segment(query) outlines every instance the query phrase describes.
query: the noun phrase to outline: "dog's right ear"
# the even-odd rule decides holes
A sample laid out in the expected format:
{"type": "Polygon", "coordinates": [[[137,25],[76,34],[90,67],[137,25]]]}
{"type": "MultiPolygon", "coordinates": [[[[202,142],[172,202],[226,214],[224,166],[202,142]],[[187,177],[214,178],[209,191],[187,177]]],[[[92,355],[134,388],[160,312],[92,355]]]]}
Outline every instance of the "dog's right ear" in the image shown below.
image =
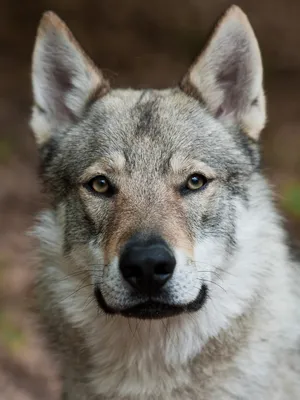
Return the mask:
{"type": "Polygon", "coordinates": [[[109,83],[104,79],[102,74],[81,48],[66,25],[52,12],[46,12],[43,16],[39,26],[33,55],[32,72],[32,79],[34,102],[31,124],[38,144],[43,145],[53,133],[63,131],[80,118],[88,105],[95,97],[101,96],[109,91],[109,83]]]}

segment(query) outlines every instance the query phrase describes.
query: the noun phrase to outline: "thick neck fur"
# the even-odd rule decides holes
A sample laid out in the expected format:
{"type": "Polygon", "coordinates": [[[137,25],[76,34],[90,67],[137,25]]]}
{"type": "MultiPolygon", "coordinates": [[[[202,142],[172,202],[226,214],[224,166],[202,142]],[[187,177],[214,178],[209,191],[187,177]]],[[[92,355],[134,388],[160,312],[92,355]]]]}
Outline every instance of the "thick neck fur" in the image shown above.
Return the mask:
{"type": "MultiPolygon", "coordinates": [[[[246,343],[259,343],[266,339],[280,348],[282,335],[278,326],[278,316],[285,315],[280,322],[283,333],[288,330],[283,325],[289,325],[294,308],[290,301],[291,295],[286,289],[292,285],[286,281],[291,280],[288,251],[284,244],[285,236],[280,226],[279,218],[273,207],[266,184],[261,177],[257,177],[251,202],[247,211],[237,208],[237,225],[238,249],[230,258],[228,264],[228,272],[221,273],[220,280],[210,288],[209,298],[203,309],[199,312],[157,321],[130,320],[119,316],[109,317],[99,310],[92,294],[92,287],[87,278],[84,282],[79,274],[66,274],[66,261],[62,254],[62,233],[59,224],[59,216],[53,211],[44,213],[36,230],[41,243],[41,253],[43,264],[38,276],[47,284],[47,307],[51,308],[54,320],[56,308],[63,319],[52,323],[63,326],[65,318],[69,326],[78,330],[82,338],[82,345],[88,349],[88,378],[92,382],[94,393],[111,398],[147,399],[194,398],[188,391],[193,387],[193,382],[197,381],[199,400],[201,397],[199,385],[204,394],[214,382],[211,378],[216,375],[224,377],[234,359],[242,375],[247,367],[246,359],[250,354],[242,350],[246,343]],[[259,310],[260,320],[256,319],[259,310]]],[[[261,364],[260,368],[273,368],[272,354],[250,362],[261,364]]],[[[44,292],[40,296],[43,302],[44,292]]],[[[291,340],[294,334],[290,332],[291,340]]]]}

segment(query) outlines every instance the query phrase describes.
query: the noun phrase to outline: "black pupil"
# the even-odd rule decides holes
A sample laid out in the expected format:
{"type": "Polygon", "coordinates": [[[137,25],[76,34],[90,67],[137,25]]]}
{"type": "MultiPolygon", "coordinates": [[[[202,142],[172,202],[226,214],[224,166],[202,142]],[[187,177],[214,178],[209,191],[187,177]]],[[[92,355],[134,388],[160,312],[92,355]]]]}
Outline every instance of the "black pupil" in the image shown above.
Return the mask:
{"type": "Polygon", "coordinates": [[[192,176],[191,179],[192,184],[194,185],[198,185],[200,182],[200,177],[198,176],[192,176]]]}
{"type": "Polygon", "coordinates": [[[98,185],[102,187],[105,187],[107,184],[107,182],[105,178],[98,178],[97,181],[98,185]]]}

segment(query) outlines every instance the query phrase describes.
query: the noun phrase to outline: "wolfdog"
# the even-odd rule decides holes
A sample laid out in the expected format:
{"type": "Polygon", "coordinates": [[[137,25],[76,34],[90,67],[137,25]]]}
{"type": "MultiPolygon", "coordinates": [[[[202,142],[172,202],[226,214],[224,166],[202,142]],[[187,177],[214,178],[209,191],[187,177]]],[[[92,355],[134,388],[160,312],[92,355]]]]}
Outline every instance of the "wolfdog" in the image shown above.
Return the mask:
{"type": "Polygon", "coordinates": [[[32,75],[34,102],[31,123],[40,153],[40,173],[44,189],[49,199],[49,208],[40,214],[34,231],[39,240],[40,266],[37,273],[36,296],[42,326],[54,353],[60,358],[64,400],[124,399],[129,400],[225,400],[234,399],[253,400],[300,399],[300,289],[299,268],[289,249],[286,234],[269,186],[262,174],[259,139],[266,120],[262,62],[257,39],[245,14],[236,6],[232,6],[221,18],[205,48],[176,87],[162,90],[111,89],[107,80],[81,48],[65,24],[52,12],[45,12],[39,27],[33,57],[32,75]]]}

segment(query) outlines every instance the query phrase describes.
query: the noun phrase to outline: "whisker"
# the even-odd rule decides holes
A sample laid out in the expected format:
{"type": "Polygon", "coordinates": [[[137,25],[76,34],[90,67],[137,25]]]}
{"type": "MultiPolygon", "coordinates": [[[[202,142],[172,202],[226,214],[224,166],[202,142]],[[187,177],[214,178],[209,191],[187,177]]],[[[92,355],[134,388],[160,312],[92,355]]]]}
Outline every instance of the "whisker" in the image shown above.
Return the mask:
{"type": "Polygon", "coordinates": [[[211,280],[197,278],[197,280],[202,281],[200,282],[210,283],[215,285],[221,289],[226,293],[228,292],[222,287],[222,286],[215,282],[211,280]]]}
{"type": "MultiPolygon", "coordinates": [[[[217,265],[207,263],[200,261],[191,260],[190,263],[195,265],[198,266],[206,266],[228,274],[231,275],[232,275],[228,270],[221,267],[217,265]]],[[[210,271],[206,271],[209,272],[215,272],[212,270],[210,271]]],[[[199,272],[201,272],[200,270],[199,272]]],[[[205,270],[204,272],[206,272],[205,270]]]]}
{"type": "Polygon", "coordinates": [[[95,295],[91,294],[87,297],[87,301],[86,299],[83,309],[83,310],[91,304],[94,300],[94,296],[95,295]],[[89,301],[87,304],[88,299],[89,301]]]}
{"type": "Polygon", "coordinates": [[[59,304],[63,302],[77,293],[81,290],[85,288],[93,286],[93,284],[87,284],[89,285],[82,286],[80,287],[76,290],[63,299],[62,299],[56,304],[59,304]]]}

